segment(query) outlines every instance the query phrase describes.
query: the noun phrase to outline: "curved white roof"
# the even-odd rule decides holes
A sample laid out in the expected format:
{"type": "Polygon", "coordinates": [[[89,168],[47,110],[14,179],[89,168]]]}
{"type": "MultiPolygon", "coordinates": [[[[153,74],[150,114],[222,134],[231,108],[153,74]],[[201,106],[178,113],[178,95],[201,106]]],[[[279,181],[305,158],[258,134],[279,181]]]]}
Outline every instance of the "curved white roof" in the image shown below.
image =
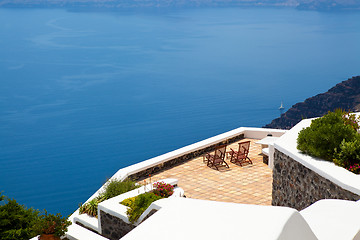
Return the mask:
{"type": "Polygon", "coordinates": [[[267,240],[276,239],[308,240],[317,239],[309,226],[299,212],[294,209],[284,207],[262,206],[210,201],[185,198],[172,198],[160,200],[162,208],[156,213],[122,238],[122,240],[149,239],[163,240],[174,239],[196,239],[215,240],[224,239],[228,240],[251,239],[267,240]]]}

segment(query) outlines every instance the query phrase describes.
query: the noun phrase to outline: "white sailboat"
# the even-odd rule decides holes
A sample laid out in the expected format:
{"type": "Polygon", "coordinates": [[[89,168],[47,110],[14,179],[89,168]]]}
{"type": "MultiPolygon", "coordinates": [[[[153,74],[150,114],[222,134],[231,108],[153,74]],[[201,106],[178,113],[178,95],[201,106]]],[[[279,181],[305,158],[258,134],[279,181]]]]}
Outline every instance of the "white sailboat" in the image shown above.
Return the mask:
{"type": "Polygon", "coordinates": [[[281,102],[281,106],[280,104],[279,110],[283,110],[284,108],[282,100],[281,102]]]}

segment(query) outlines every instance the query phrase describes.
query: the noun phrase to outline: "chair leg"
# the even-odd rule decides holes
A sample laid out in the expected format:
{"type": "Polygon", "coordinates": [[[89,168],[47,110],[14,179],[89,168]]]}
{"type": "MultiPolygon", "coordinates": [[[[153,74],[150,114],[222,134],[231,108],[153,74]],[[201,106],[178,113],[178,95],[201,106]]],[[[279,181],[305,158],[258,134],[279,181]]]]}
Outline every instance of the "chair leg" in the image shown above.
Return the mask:
{"type": "Polygon", "coordinates": [[[230,162],[235,163],[236,162],[235,155],[234,157],[235,153],[236,152],[232,151],[231,154],[230,162]]]}
{"type": "Polygon", "coordinates": [[[218,169],[217,164],[215,164],[215,160],[211,166],[209,167],[212,167],[210,168],[215,167],[217,171],[218,169]]]}

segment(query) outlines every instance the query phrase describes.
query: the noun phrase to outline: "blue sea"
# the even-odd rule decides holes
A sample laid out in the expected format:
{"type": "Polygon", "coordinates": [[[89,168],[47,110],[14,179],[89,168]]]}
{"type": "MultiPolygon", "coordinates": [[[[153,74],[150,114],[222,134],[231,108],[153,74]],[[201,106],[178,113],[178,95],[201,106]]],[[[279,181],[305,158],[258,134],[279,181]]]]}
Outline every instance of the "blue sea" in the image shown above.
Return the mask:
{"type": "Polygon", "coordinates": [[[140,11],[126,11],[122,10],[107,12],[68,11],[64,9],[0,9],[0,191],[27,206],[55,213],[70,214],[120,168],[139,162],[241,126],[261,127],[280,115],[278,108],[282,100],[286,108],[309,97],[326,91],[336,84],[360,73],[360,13],[353,12],[333,13],[267,8],[200,8],[196,9],[175,9],[140,11]]]}

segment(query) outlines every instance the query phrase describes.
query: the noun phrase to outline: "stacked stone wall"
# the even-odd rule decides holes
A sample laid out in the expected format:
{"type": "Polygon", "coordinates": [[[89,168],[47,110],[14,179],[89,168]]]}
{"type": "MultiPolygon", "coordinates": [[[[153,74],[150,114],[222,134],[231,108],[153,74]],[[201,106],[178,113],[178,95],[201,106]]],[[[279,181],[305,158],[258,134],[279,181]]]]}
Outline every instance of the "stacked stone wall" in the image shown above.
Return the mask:
{"type": "Polygon", "coordinates": [[[111,240],[118,240],[121,238],[133,229],[136,227],[130,223],[126,223],[126,222],[119,218],[109,214],[102,211],[100,211],[101,222],[101,226],[102,236],[103,236],[111,240]]]}
{"type": "Polygon", "coordinates": [[[298,210],[302,210],[320,199],[338,199],[351,200],[355,201],[360,199],[360,196],[342,188],[331,181],[323,177],[281,152],[275,149],[274,160],[273,178],[272,201],[272,205],[277,206],[284,206],[294,208],[298,210]]]}

